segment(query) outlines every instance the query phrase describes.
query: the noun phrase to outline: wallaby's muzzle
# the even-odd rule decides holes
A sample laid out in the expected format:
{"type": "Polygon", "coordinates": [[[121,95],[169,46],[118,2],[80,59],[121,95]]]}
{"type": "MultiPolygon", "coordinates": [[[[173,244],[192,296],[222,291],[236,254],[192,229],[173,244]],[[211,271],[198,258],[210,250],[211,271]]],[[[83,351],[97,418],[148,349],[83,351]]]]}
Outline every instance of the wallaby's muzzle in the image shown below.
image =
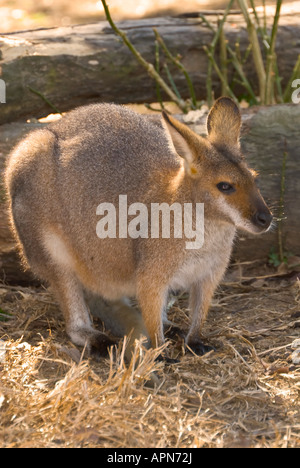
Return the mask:
{"type": "Polygon", "coordinates": [[[268,230],[272,224],[273,216],[271,212],[260,193],[258,192],[253,208],[253,214],[251,220],[252,224],[255,228],[256,233],[259,234],[264,232],[268,230]]]}
{"type": "Polygon", "coordinates": [[[268,230],[271,225],[273,218],[273,217],[271,213],[268,209],[263,210],[257,211],[253,217],[252,221],[255,226],[261,230],[261,232],[268,230]]]}

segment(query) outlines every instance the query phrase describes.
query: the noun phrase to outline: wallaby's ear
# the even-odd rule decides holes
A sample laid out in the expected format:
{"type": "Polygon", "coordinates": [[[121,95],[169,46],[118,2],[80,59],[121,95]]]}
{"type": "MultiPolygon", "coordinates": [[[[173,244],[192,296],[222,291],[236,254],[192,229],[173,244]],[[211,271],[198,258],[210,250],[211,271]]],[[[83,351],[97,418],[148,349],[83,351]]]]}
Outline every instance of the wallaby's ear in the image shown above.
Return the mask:
{"type": "Polygon", "coordinates": [[[233,100],[228,97],[222,97],[217,99],[210,111],[207,120],[207,129],[210,142],[220,145],[239,145],[239,141],[241,122],[241,117],[239,109],[233,100]]]}
{"type": "Polygon", "coordinates": [[[176,153],[184,159],[186,168],[191,175],[196,175],[198,171],[195,164],[200,155],[199,152],[200,148],[201,140],[196,134],[185,125],[163,111],[162,114],[163,118],[162,120],[170,146],[174,149],[176,153]]]}

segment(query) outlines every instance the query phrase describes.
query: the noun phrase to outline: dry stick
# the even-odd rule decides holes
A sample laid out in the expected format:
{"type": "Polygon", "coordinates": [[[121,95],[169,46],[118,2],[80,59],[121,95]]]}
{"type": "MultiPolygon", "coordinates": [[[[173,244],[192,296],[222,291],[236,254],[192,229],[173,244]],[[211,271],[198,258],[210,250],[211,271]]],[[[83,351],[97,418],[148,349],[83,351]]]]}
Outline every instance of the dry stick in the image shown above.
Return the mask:
{"type": "Polygon", "coordinates": [[[274,79],[276,70],[275,69],[276,62],[275,45],[278,28],[278,25],[282,0],[277,0],[276,9],[272,29],[271,35],[270,46],[267,52],[266,75],[265,98],[265,104],[272,104],[274,100],[274,79]]]}
{"type": "Polygon", "coordinates": [[[246,22],[249,38],[249,39],[252,44],[252,52],[253,56],[254,64],[258,78],[261,104],[265,103],[266,76],[263,60],[260,47],[257,33],[254,25],[248,12],[247,0],[238,0],[241,10],[246,22]]]}
{"type": "Polygon", "coordinates": [[[120,36],[124,43],[129,49],[133,54],[141,65],[146,69],[148,73],[160,86],[167,94],[178,106],[183,112],[187,113],[187,106],[186,102],[181,99],[179,99],[176,95],[163,79],[157,72],[152,64],[147,62],[133,45],[125,33],[118,28],[113,21],[111,17],[109,9],[105,0],[101,0],[105,11],[106,17],[110,25],[117,35],[120,36]]]}

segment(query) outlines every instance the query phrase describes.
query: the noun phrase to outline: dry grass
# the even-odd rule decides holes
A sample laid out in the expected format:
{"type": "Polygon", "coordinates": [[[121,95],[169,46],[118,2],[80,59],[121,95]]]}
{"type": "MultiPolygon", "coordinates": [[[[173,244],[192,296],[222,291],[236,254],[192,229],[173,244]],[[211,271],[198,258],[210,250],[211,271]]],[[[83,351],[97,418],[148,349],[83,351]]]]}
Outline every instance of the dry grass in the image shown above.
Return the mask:
{"type": "MultiPolygon", "coordinates": [[[[145,351],[138,344],[134,359],[139,362],[138,367],[124,365],[122,344],[115,355],[99,363],[83,359],[79,351],[67,340],[61,315],[49,292],[0,286],[0,308],[11,315],[8,321],[0,323],[0,337],[5,343],[5,355],[0,353],[0,447],[170,447],[174,448],[211,447],[300,447],[300,421],[299,400],[300,366],[291,362],[291,343],[299,336],[300,310],[299,280],[280,277],[276,279],[264,278],[240,279],[240,267],[232,270],[216,296],[205,329],[206,340],[217,350],[199,358],[189,354],[180,357],[180,364],[168,365],[155,361],[158,350],[145,351]],[[146,385],[154,369],[161,382],[160,387],[152,389],[146,385]]],[[[185,296],[181,296],[171,309],[171,317],[185,328],[188,323],[185,296]]],[[[179,339],[169,345],[174,355],[182,355],[182,343],[179,339]]]]}

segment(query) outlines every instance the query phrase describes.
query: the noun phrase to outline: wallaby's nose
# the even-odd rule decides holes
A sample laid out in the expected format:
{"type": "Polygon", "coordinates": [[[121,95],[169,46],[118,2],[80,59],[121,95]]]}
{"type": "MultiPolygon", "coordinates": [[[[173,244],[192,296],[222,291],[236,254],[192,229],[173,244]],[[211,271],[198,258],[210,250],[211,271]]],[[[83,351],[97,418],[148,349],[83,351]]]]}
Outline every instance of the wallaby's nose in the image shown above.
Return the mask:
{"type": "Polygon", "coordinates": [[[270,212],[262,211],[257,211],[255,215],[254,216],[254,220],[256,225],[262,228],[267,229],[270,225],[272,221],[273,217],[271,213],[270,212]]]}

